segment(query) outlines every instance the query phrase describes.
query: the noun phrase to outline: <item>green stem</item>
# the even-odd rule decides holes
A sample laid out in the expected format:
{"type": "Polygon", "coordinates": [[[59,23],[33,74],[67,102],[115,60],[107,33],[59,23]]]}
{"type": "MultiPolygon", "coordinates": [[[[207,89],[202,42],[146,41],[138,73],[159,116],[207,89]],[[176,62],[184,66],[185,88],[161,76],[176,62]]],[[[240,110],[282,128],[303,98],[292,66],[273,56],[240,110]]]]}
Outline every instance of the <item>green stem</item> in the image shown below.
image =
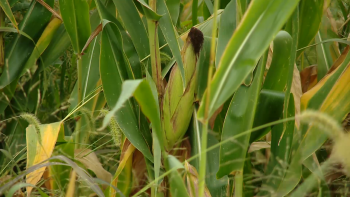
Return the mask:
{"type": "MultiPolygon", "coordinates": [[[[210,91],[211,93],[210,87],[212,75],[215,64],[215,55],[216,43],[217,27],[217,23],[213,23],[212,35],[211,46],[210,55],[209,68],[207,84],[207,92],[206,99],[207,97],[205,104],[205,111],[202,130],[201,149],[201,154],[199,174],[199,187],[198,192],[199,190],[199,196],[204,196],[205,187],[206,165],[206,156],[208,128],[209,115],[208,110],[209,112],[210,91]]],[[[217,19],[217,12],[219,4],[219,0],[215,0],[214,5],[214,16],[213,20],[216,21],[217,19]]]]}
{"type": "Polygon", "coordinates": [[[240,170],[236,172],[235,177],[235,195],[233,196],[241,197],[239,196],[243,196],[243,170],[240,170]]]}
{"type": "MultiPolygon", "coordinates": [[[[221,142],[211,146],[204,151],[203,150],[201,151],[206,153],[215,149],[219,147],[223,144],[230,142],[232,142],[232,140],[238,139],[238,138],[257,131],[273,126],[284,123],[284,122],[295,121],[295,117],[289,117],[291,118],[282,119],[259,126],[245,131],[241,133],[230,137],[226,139],[221,141],[221,142]]],[[[162,179],[168,175],[172,172],[178,169],[175,168],[172,168],[172,169],[165,172],[157,178],[156,178],[149,183],[135,194],[132,196],[135,197],[140,195],[148,189],[154,184],[162,179]]],[[[200,153],[197,154],[192,156],[191,158],[187,159],[187,162],[190,162],[194,160],[195,159],[199,158],[200,153]]],[[[185,165],[184,162],[181,164],[185,165]]]]}
{"type": "MultiPolygon", "coordinates": [[[[163,81],[162,83],[161,66],[161,62],[159,46],[158,33],[158,22],[150,19],[147,19],[148,28],[149,36],[150,52],[152,71],[152,77],[156,85],[157,90],[158,94],[158,99],[159,103],[161,105],[164,92],[163,81]]],[[[154,162],[154,177],[156,180],[159,176],[160,171],[161,155],[159,142],[154,132],[153,137],[154,162]]],[[[149,4],[150,8],[154,11],[156,11],[156,0],[149,0],[149,4]]],[[[153,197],[157,195],[157,183],[153,185],[152,184],[151,195],[153,197]]]]}
{"type": "MultiPolygon", "coordinates": [[[[160,56],[159,43],[157,30],[158,26],[158,22],[150,19],[147,19],[148,28],[149,36],[150,52],[152,71],[152,77],[156,85],[159,97],[161,99],[163,94],[163,86],[161,74],[161,60],[160,56]]],[[[149,0],[149,6],[150,6],[152,10],[156,11],[156,0],[149,0]]],[[[162,101],[160,100],[159,100],[160,103],[162,101]]]]}
{"type": "MultiPolygon", "coordinates": [[[[81,104],[83,98],[82,97],[82,63],[82,59],[78,56],[76,56],[77,69],[78,77],[77,81],[78,89],[78,104],[81,104]]],[[[82,143],[84,143],[83,140],[84,139],[82,135],[81,126],[81,122],[82,124],[81,118],[77,121],[75,131],[77,133],[76,140],[76,148],[80,148],[82,143]]]]}
{"type": "Polygon", "coordinates": [[[207,150],[206,152],[207,147],[207,143],[208,127],[208,120],[205,120],[204,124],[203,122],[201,141],[201,153],[200,157],[199,176],[199,186],[198,195],[200,196],[204,196],[205,186],[206,167],[206,162],[207,150]]]}

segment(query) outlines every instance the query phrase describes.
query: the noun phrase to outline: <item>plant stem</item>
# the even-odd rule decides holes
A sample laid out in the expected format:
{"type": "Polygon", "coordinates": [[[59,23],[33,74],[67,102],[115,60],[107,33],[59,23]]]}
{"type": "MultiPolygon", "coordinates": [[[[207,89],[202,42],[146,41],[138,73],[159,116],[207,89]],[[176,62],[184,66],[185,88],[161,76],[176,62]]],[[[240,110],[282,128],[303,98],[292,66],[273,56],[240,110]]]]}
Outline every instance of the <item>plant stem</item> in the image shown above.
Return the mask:
{"type": "Polygon", "coordinates": [[[204,196],[205,186],[206,167],[206,162],[207,150],[206,152],[207,147],[207,143],[208,127],[208,120],[205,120],[204,124],[203,122],[201,141],[201,152],[202,150],[200,157],[199,176],[199,188],[198,195],[200,196],[204,196]]]}
{"type": "Polygon", "coordinates": [[[243,196],[243,170],[240,170],[236,172],[235,177],[235,195],[233,196],[243,196]]]}
{"type": "MultiPolygon", "coordinates": [[[[149,38],[150,52],[152,71],[152,77],[156,85],[157,90],[158,94],[158,99],[159,103],[161,105],[164,92],[164,88],[162,79],[161,70],[161,63],[159,46],[158,33],[158,22],[150,19],[147,19],[149,38]]],[[[154,177],[156,180],[159,176],[160,167],[161,161],[161,154],[159,151],[160,147],[159,142],[157,137],[154,132],[153,135],[153,142],[154,164],[154,177]]],[[[150,8],[154,11],[156,11],[156,0],[149,0],[149,4],[150,8]]],[[[151,195],[152,197],[157,196],[157,183],[152,186],[151,195]]]]}
{"type": "MultiPolygon", "coordinates": [[[[78,77],[77,81],[78,85],[78,104],[81,104],[83,98],[82,97],[82,64],[82,60],[77,54],[76,56],[77,69],[78,77]]],[[[77,122],[75,131],[77,132],[76,141],[76,148],[80,148],[82,143],[83,143],[83,139],[81,129],[81,122],[82,124],[81,117],[77,122]]]]}
{"type": "MultiPolygon", "coordinates": [[[[209,111],[208,113],[209,108],[210,94],[210,87],[212,75],[215,63],[215,56],[217,28],[217,23],[213,23],[212,36],[211,44],[210,57],[210,61],[207,84],[207,92],[205,106],[205,110],[203,124],[202,130],[201,149],[201,154],[199,174],[199,184],[198,195],[200,196],[204,196],[205,187],[206,165],[206,155],[208,131],[209,111]]],[[[213,20],[216,21],[217,17],[217,11],[219,4],[219,0],[215,0],[214,7],[214,16],[213,20]]]]}
{"type": "MultiPolygon", "coordinates": [[[[154,81],[156,84],[157,89],[159,98],[161,98],[163,94],[164,91],[161,74],[161,63],[159,47],[158,32],[157,30],[158,26],[158,22],[150,19],[147,19],[148,28],[149,36],[150,52],[152,71],[152,77],[154,81]]],[[[149,6],[150,6],[152,10],[156,11],[156,0],[149,0],[149,6]]],[[[161,100],[158,101],[161,102],[161,100]]]]}

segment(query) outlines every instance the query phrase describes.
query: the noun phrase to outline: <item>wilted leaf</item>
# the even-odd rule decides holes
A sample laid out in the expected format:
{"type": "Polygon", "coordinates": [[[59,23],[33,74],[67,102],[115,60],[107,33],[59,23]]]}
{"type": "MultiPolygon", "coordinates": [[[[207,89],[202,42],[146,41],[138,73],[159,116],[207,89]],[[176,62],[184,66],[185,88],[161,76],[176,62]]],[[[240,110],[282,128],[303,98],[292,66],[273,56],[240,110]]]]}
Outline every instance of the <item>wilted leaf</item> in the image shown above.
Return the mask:
{"type": "MultiPolygon", "coordinates": [[[[51,157],[54,148],[60,132],[61,132],[61,135],[65,135],[62,132],[63,132],[62,122],[58,122],[56,123],[40,125],[39,127],[40,131],[33,125],[29,126],[26,131],[27,147],[27,168],[40,163],[46,160],[51,157]]],[[[41,168],[27,175],[26,182],[31,184],[36,185],[41,178],[44,173],[46,168],[41,168]]],[[[31,187],[27,187],[27,195],[29,196],[33,188],[31,187]]]]}
{"type": "Polygon", "coordinates": [[[75,152],[75,159],[80,162],[88,169],[89,169],[95,173],[98,178],[103,180],[107,182],[110,182],[112,177],[112,175],[102,167],[102,165],[96,155],[92,150],[88,149],[76,149],[75,152]]]}

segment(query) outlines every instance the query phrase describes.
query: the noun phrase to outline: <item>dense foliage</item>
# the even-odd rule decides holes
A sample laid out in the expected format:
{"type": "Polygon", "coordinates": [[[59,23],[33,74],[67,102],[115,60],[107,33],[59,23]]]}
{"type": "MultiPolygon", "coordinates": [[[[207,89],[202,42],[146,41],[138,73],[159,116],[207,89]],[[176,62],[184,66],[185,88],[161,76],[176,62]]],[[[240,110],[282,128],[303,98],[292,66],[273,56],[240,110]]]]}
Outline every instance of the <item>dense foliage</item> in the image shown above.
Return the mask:
{"type": "Polygon", "coordinates": [[[350,147],[350,115],[350,63],[349,42],[350,0],[344,0],[0,0],[0,196],[126,196],[220,196],[348,196],[350,192],[350,157],[347,151],[350,147]]]}

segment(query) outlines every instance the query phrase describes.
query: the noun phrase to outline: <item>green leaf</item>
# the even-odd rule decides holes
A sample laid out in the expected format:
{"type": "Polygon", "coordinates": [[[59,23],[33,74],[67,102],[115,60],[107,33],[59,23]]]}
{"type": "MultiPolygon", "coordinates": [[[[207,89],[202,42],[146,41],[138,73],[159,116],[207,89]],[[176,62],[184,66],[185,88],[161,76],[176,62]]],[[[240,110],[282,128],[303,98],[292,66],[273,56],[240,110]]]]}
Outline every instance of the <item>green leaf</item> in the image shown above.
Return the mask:
{"type": "Polygon", "coordinates": [[[17,23],[15,18],[12,12],[11,7],[8,1],[6,0],[0,0],[0,5],[2,9],[9,19],[15,28],[18,29],[17,23]]]}
{"type": "MultiPolygon", "coordinates": [[[[220,196],[225,193],[228,182],[227,175],[220,179],[217,179],[215,175],[219,168],[219,153],[220,149],[218,147],[214,149],[207,152],[207,161],[206,178],[205,182],[212,196],[220,196]]],[[[200,131],[202,126],[202,124],[197,120],[195,112],[192,120],[193,122],[189,130],[191,143],[191,156],[193,156],[201,153],[200,144],[201,135],[200,131]]],[[[208,148],[214,145],[218,145],[219,141],[211,134],[214,132],[208,132],[208,148]]],[[[199,158],[197,158],[193,160],[192,159],[191,163],[198,171],[199,167],[199,158]]]]}
{"type": "MultiPolygon", "coordinates": [[[[82,67],[82,98],[85,102],[89,97],[94,95],[97,93],[96,89],[98,86],[97,84],[100,78],[99,68],[100,50],[100,42],[102,36],[98,35],[91,41],[90,46],[86,51],[85,49],[84,55],[81,57],[83,62],[82,67]]],[[[79,103],[78,102],[78,84],[76,83],[72,92],[70,96],[70,111],[77,107],[79,103]]],[[[96,11],[91,15],[90,20],[91,26],[91,30],[95,29],[100,23],[100,17],[97,11],[96,11]]],[[[88,103],[83,107],[93,111],[93,106],[95,98],[88,103]]],[[[64,36],[68,36],[67,32],[64,36]]]]}
{"type": "Polygon", "coordinates": [[[57,30],[60,26],[62,22],[58,18],[54,18],[47,26],[43,32],[40,38],[36,44],[34,49],[31,55],[27,61],[20,74],[20,76],[24,74],[26,71],[28,69],[35,65],[37,60],[38,60],[41,55],[46,49],[51,42],[51,41],[57,30]]]}
{"type": "MultiPolygon", "coordinates": [[[[145,115],[152,123],[153,139],[153,147],[154,159],[149,159],[154,162],[154,167],[155,179],[159,177],[160,168],[161,162],[161,151],[165,150],[165,145],[166,141],[164,133],[161,127],[160,113],[159,109],[158,100],[158,96],[155,85],[151,77],[148,75],[146,80],[128,80],[123,83],[122,91],[118,100],[116,104],[112,110],[106,116],[103,122],[104,128],[108,124],[113,116],[116,115],[118,116],[118,112],[122,112],[122,106],[132,95],[136,99],[140,106],[142,111],[145,115]]],[[[132,137],[125,132],[124,133],[131,143],[133,143],[130,137],[132,137]]],[[[134,138],[137,136],[131,136],[134,138]]]]}
{"type": "Polygon", "coordinates": [[[166,5],[169,11],[171,18],[173,26],[174,25],[176,25],[179,17],[180,11],[180,0],[167,0],[166,3],[166,5]]]}
{"type": "Polygon", "coordinates": [[[152,19],[150,20],[158,21],[162,16],[158,14],[153,10],[152,9],[144,0],[135,0],[137,1],[141,4],[142,8],[143,11],[147,19],[152,19]]]}
{"type": "Polygon", "coordinates": [[[171,20],[170,14],[166,5],[165,0],[157,0],[157,12],[162,15],[163,15],[161,19],[159,21],[159,25],[168,44],[175,58],[176,62],[179,67],[182,78],[183,83],[183,87],[187,87],[186,83],[188,83],[185,79],[185,74],[184,67],[181,56],[180,47],[179,42],[178,44],[177,34],[171,20]]]}
{"type": "MultiPolygon", "coordinates": [[[[259,98],[256,114],[255,113],[254,127],[257,127],[265,124],[271,122],[278,120],[280,117],[280,113],[275,113],[278,112],[282,112],[283,110],[283,106],[285,95],[283,92],[276,91],[264,89],[262,89],[259,98]],[[273,110],[268,110],[270,109],[275,109],[273,110]]],[[[251,138],[250,141],[253,142],[258,140],[265,135],[270,131],[270,128],[266,128],[255,132],[251,134],[251,138]]]]}
{"type": "Polygon", "coordinates": [[[109,122],[116,112],[121,111],[123,104],[133,95],[140,105],[143,112],[150,120],[152,122],[152,126],[160,141],[162,146],[163,145],[165,137],[161,129],[161,124],[160,119],[159,108],[156,95],[154,93],[154,87],[151,87],[155,84],[150,84],[151,80],[127,80],[123,83],[122,92],[117,102],[111,111],[106,116],[103,122],[103,127],[106,127],[109,122]]]}
{"type": "MultiPolygon", "coordinates": [[[[187,192],[187,190],[183,180],[180,174],[177,170],[172,170],[174,171],[170,172],[169,178],[170,188],[170,192],[172,196],[178,196],[185,197],[189,197],[189,195],[187,192]]],[[[177,169],[180,167],[179,164],[180,163],[174,156],[168,155],[166,159],[166,164],[165,166],[167,171],[174,169],[174,168],[177,169]]]]}
{"type": "MultiPolygon", "coordinates": [[[[210,85],[211,87],[211,91],[209,96],[209,106],[208,111],[210,116],[236,91],[248,75],[254,68],[258,60],[267,48],[274,37],[290,16],[298,4],[298,0],[294,1],[289,1],[277,0],[273,1],[259,0],[254,0],[251,3],[243,19],[230,40],[223,54],[221,61],[210,85]]],[[[203,120],[205,104],[201,106],[198,112],[198,118],[203,120]]],[[[206,96],[204,100],[208,99],[206,96]]]]}
{"type": "Polygon", "coordinates": [[[49,45],[41,56],[41,61],[39,62],[39,66],[42,70],[48,66],[49,66],[59,58],[70,45],[71,44],[69,36],[65,29],[64,25],[62,24],[58,29],[55,34],[49,45]]]}
{"type": "Polygon", "coordinates": [[[120,38],[119,42],[121,46],[120,45],[120,50],[122,51],[125,61],[128,74],[130,79],[138,78],[142,78],[140,59],[129,35],[125,30],[122,25],[114,16],[110,14],[106,7],[101,3],[101,0],[95,0],[97,7],[97,9],[101,18],[103,24],[105,25],[110,22],[111,22],[117,27],[116,31],[119,31],[122,37],[120,38]]]}
{"type": "Polygon", "coordinates": [[[75,53],[80,53],[91,34],[91,30],[89,16],[89,6],[87,0],[59,0],[60,9],[63,21],[66,29],[69,35],[75,53]]]}
{"type": "Polygon", "coordinates": [[[230,1],[230,2],[225,9],[222,14],[222,16],[220,19],[218,41],[216,53],[216,67],[217,67],[219,63],[223,53],[229,41],[232,36],[234,31],[236,28],[236,2],[234,1],[230,1]]]}
{"type": "MultiPolygon", "coordinates": [[[[6,108],[8,104],[8,100],[12,99],[17,83],[18,79],[14,76],[18,76],[29,57],[33,51],[35,46],[35,42],[39,39],[42,33],[50,19],[51,13],[44,7],[35,1],[33,1],[24,18],[19,25],[19,30],[20,34],[16,35],[6,46],[5,51],[5,65],[3,69],[3,73],[0,78],[0,91],[1,95],[0,100],[1,105],[0,108],[0,113],[6,108]],[[31,41],[28,37],[33,39],[31,41]],[[5,96],[1,93],[3,92],[5,96]]],[[[53,0],[44,1],[52,6],[54,2],[53,0]]]]}
{"type": "Polygon", "coordinates": [[[124,62],[123,54],[120,50],[120,44],[121,36],[119,30],[113,24],[109,23],[104,28],[102,32],[101,41],[100,66],[100,70],[101,78],[105,96],[107,103],[110,107],[115,106],[120,100],[124,99],[122,103],[126,102],[125,106],[118,106],[123,108],[116,112],[116,119],[121,129],[125,135],[133,145],[145,155],[149,160],[153,161],[153,157],[150,151],[151,145],[147,143],[146,139],[143,133],[139,130],[136,117],[134,110],[134,106],[128,98],[133,94],[131,93],[122,93],[122,91],[127,91],[121,88],[123,83],[127,78],[127,73],[124,62]]]}
{"type": "Polygon", "coordinates": [[[280,31],[277,35],[274,41],[273,56],[272,62],[264,82],[263,88],[266,89],[284,92],[287,88],[287,80],[292,77],[293,72],[294,64],[290,64],[289,60],[291,55],[292,37],[288,33],[284,31],[280,31]]]}
{"type": "Polygon", "coordinates": [[[118,14],[122,19],[126,29],[128,32],[132,41],[133,41],[135,48],[140,58],[141,59],[145,58],[150,52],[149,51],[149,43],[146,29],[142,21],[133,1],[127,1],[113,0],[114,3],[118,11],[118,14]]]}
{"type": "Polygon", "coordinates": [[[335,42],[331,42],[323,43],[324,40],[330,39],[334,39],[338,38],[338,35],[331,30],[331,25],[328,18],[324,15],[322,18],[322,20],[319,31],[317,33],[315,39],[316,44],[317,60],[317,71],[318,81],[320,81],[327,73],[330,68],[333,64],[333,60],[336,60],[340,55],[339,49],[338,48],[335,44],[335,42]]]}
{"type": "MultiPolygon", "coordinates": [[[[229,108],[227,112],[225,120],[221,137],[221,140],[227,139],[231,136],[234,136],[252,128],[254,120],[254,117],[263,80],[263,74],[267,59],[267,52],[260,61],[255,74],[254,79],[250,87],[247,87],[243,85],[240,87],[233,97],[229,108]]],[[[230,143],[225,143],[220,146],[220,167],[217,173],[217,177],[220,178],[231,173],[235,171],[243,170],[245,159],[249,144],[250,134],[243,136],[236,139],[230,143]]]]}
{"type": "MultiPolygon", "coordinates": [[[[298,45],[298,49],[302,48],[310,44],[311,42],[314,38],[318,31],[321,21],[323,13],[323,9],[324,1],[319,1],[301,0],[300,7],[300,19],[299,28],[298,45]]],[[[297,57],[299,57],[302,52],[303,51],[298,51],[297,53],[297,57]]]]}
{"type": "MultiPolygon", "coordinates": [[[[335,119],[336,121],[341,122],[346,115],[350,110],[350,103],[348,99],[350,95],[348,80],[350,76],[350,68],[349,63],[350,59],[350,55],[348,54],[343,62],[332,74],[328,75],[322,80],[311,90],[304,94],[301,99],[301,110],[310,109],[318,110],[326,113],[335,119]],[[335,104],[334,100],[338,100],[335,104]]],[[[302,132],[301,141],[294,154],[285,178],[276,192],[278,196],[288,194],[298,183],[301,177],[301,164],[306,159],[318,149],[319,149],[328,137],[328,135],[322,131],[317,126],[313,125],[309,127],[306,125],[301,128],[302,132]]]]}
{"type": "MultiPolygon", "coordinates": [[[[271,134],[271,154],[270,158],[265,175],[269,178],[263,183],[261,191],[258,195],[271,195],[270,191],[276,191],[278,187],[282,181],[286,173],[287,167],[285,164],[288,164],[290,159],[292,148],[291,150],[293,140],[294,130],[294,122],[290,121],[286,123],[286,128],[284,128],[284,124],[279,124],[272,127],[271,134]],[[283,134],[283,138],[281,139],[282,134],[283,134]]],[[[294,95],[290,94],[287,117],[295,117],[295,109],[293,96],[294,95]]],[[[280,117],[283,116],[281,112],[280,117]]]]}

